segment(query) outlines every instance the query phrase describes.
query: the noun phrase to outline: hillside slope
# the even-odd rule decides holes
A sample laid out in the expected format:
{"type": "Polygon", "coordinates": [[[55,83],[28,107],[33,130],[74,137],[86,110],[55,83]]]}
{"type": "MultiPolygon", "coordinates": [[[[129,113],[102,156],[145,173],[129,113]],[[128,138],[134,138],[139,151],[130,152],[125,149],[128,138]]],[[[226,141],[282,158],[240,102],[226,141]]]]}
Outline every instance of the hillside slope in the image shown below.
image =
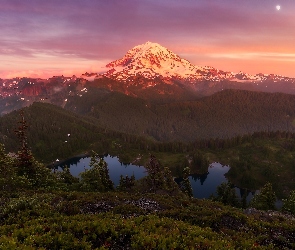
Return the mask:
{"type": "MultiPolygon", "coordinates": [[[[101,153],[105,153],[118,145],[128,148],[128,141],[144,140],[137,137],[113,131],[102,127],[97,119],[76,114],[51,104],[39,103],[33,103],[32,105],[24,109],[24,116],[28,126],[28,143],[37,159],[44,162],[51,161],[56,158],[63,159],[83,153],[87,153],[89,150],[94,149],[101,153]]],[[[15,133],[20,117],[18,111],[14,111],[0,118],[0,143],[3,143],[8,151],[17,152],[18,148],[18,140],[15,133]]]]}
{"type": "Polygon", "coordinates": [[[277,130],[294,132],[295,106],[295,96],[281,93],[268,93],[237,90],[225,90],[203,98],[193,101],[181,101],[163,104],[152,103],[143,99],[127,96],[121,93],[115,92],[106,93],[103,98],[99,98],[94,94],[96,90],[92,90],[80,97],[70,97],[65,108],[70,110],[96,118],[103,127],[118,131],[151,137],[160,141],[192,141],[203,138],[228,138],[238,135],[252,133],[258,131],[277,131],[277,130]]]}

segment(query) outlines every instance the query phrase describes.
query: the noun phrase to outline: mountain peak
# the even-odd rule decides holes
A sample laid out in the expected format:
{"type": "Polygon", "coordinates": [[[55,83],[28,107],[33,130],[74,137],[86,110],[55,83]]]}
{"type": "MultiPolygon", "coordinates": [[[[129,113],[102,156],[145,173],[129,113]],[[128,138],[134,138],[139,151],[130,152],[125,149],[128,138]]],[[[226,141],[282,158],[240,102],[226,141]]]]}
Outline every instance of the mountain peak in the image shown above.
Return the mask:
{"type": "Polygon", "coordinates": [[[143,46],[156,47],[154,46],[164,47],[159,44],[154,42],[147,41],[147,42],[141,45],[137,45],[139,46],[143,46]]]}
{"type": "Polygon", "coordinates": [[[167,77],[169,78],[174,77],[179,77],[186,78],[196,74],[196,71],[201,67],[196,67],[186,60],[181,58],[173,52],[157,43],[154,43],[149,41],[143,44],[138,45],[131,49],[125,54],[123,58],[113,61],[105,66],[110,69],[106,74],[108,76],[112,76],[119,80],[123,80],[132,76],[139,74],[147,78],[154,78],[158,76],[167,77]]]}
{"type": "Polygon", "coordinates": [[[148,42],[145,43],[140,45],[136,46],[132,49],[131,50],[135,49],[139,49],[141,52],[145,52],[148,51],[152,53],[156,53],[160,51],[167,51],[168,49],[160,45],[160,44],[148,41],[148,42]]]}
{"type": "Polygon", "coordinates": [[[131,49],[120,59],[114,61],[106,65],[108,71],[102,75],[121,81],[134,80],[134,77],[140,76],[144,78],[152,80],[159,77],[166,80],[176,79],[194,83],[205,80],[205,81],[218,82],[224,80],[228,80],[238,82],[246,82],[263,81],[274,77],[276,81],[281,79],[285,79],[285,77],[260,75],[252,75],[242,72],[236,73],[219,70],[208,66],[197,66],[192,64],[188,61],[179,57],[179,56],[160,44],[148,41],[147,42],[136,46],[131,49]]]}
{"type": "Polygon", "coordinates": [[[164,60],[170,56],[173,59],[177,58],[179,60],[180,58],[172,52],[170,51],[166,48],[157,43],[149,42],[149,41],[143,44],[139,45],[138,45],[128,51],[122,59],[116,60],[106,65],[109,68],[119,66],[126,66],[136,61],[143,66],[147,66],[148,67],[153,65],[154,64],[158,64],[159,68],[161,66],[155,61],[164,60]]]}

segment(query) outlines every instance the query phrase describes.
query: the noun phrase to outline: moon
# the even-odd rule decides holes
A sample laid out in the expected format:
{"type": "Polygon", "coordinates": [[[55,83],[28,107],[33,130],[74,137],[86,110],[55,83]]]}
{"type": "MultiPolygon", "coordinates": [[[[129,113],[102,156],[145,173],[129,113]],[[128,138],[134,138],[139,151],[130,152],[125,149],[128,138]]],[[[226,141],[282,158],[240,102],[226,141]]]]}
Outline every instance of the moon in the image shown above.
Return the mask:
{"type": "Polygon", "coordinates": [[[276,8],[278,11],[282,8],[281,7],[280,5],[277,5],[276,8]]]}

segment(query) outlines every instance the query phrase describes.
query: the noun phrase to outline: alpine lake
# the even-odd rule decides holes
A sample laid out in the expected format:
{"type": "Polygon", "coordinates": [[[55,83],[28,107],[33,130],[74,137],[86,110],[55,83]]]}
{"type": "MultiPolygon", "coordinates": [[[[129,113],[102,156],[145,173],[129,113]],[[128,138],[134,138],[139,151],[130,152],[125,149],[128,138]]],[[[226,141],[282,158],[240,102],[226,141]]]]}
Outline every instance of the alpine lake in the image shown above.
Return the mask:
{"type": "MultiPolygon", "coordinates": [[[[207,199],[212,195],[216,195],[216,191],[218,186],[222,183],[227,181],[225,175],[229,170],[229,166],[224,166],[217,162],[209,164],[207,173],[203,174],[194,174],[189,177],[190,181],[193,191],[193,197],[200,199],[207,199]]],[[[118,157],[108,155],[103,157],[104,161],[108,164],[109,173],[110,177],[116,187],[119,183],[121,175],[126,176],[130,176],[134,175],[136,180],[140,179],[147,175],[145,168],[141,166],[131,164],[127,164],[120,162],[118,157]]],[[[55,164],[55,168],[57,168],[57,171],[61,171],[65,167],[69,167],[70,172],[73,176],[78,177],[80,173],[90,168],[90,163],[91,157],[75,157],[59,164],[55,164]]],[[[251,191],[235,187],[236,192],[239,197],[242,197],[247,191],[247,201],[250,201],[257,191],[251,191]]]]}

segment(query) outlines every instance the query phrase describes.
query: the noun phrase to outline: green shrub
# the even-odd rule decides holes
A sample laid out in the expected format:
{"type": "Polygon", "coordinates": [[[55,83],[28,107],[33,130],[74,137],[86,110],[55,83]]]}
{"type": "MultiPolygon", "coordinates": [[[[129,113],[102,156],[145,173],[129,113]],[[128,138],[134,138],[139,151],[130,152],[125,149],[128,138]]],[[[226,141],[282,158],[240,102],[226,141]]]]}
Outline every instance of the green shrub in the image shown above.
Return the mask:
{"type": "Polygon", "coordinates": [[[227,182],[228,183],[223,183],[218,186],[217,189],[217,196],[213,198],[214,201],[218,201],[223,203],[224,205],[228,205],[236,207],[240,207],[240,201],[237,195],[236,194],[235,190],[231,183],[227,182]]]}
{"type": "Polygon", "coordinates": [[[288,212],[293,213],[291,214],[295,214],[295,192],[294,190],[290,192],[290,194],[287,199],[283,199],[283,205],[282,210],[288,212]]]}
{"type": "Polygon", "coordinates": [[[84,191],[101,191],[101,192],[113,190],[114,189],[114,185],[112,181],[110,180],[109,173],[107,165],[107,163],[94,152],[91,158],[90,165],[91,168],[82,173],[80,173],[81,179],[81,189],[84,191]]]}
{"type": "Polygon", "coordinates": [[[275,209],[275,205],[276,197],[275,192],[273,191],[271,183],[266,183],[261,189],[259,193],[254,196],[249,205],[251,207],[262,210],[273,210],[275,209]]]}

